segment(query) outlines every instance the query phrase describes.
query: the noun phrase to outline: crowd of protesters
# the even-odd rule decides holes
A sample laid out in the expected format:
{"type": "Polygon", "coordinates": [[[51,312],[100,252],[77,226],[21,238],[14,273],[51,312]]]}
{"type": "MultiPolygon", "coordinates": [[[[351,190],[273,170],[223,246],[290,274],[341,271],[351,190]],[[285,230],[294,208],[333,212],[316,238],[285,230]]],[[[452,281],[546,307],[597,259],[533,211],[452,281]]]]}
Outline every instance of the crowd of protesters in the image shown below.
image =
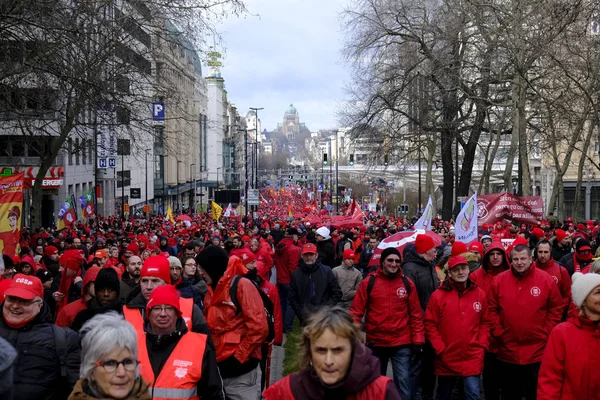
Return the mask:
{"type": "Polygon", "coordinates": [[[453,222],[433,221],[432,231],[443,237],[440,246],[426,233],[402,249],[384,248],[376,266],[370,260],[383,239],[403,230],[411,230],[414,220],[369,214],[361,224],[347,229],[337,227],[304,196],[269,190],[261,193],[263,203],[255,220],[247,216],[213,220],[209,212],[171,221],[160,215],[126,220],[99,217],[56,232],[52,229],[22,230],[18,256],[3,255],[0,265],[0,297],[3,301],[0,328],[0,398],[20,400],[47,399],[253,399],[320,399],[324,398],[449,399],[457,391],[467,399],[503,399],[600,399],[594,371],[600,344],[600,261],[594,261],[600,241],[600,224],[544,221],[536,227],[502,221],[480,229],[478,242],[464,243],[455,240],[453,222]],[[271,347],[281,345],[285,334],[292,330],[295,317],[302,323],[301,370],[269,387],[271,347]],[[306,218],[310,212],[323,217],[321,223],[306,218]],[[394,379],[385,378],[389,364],[394,379]]]}

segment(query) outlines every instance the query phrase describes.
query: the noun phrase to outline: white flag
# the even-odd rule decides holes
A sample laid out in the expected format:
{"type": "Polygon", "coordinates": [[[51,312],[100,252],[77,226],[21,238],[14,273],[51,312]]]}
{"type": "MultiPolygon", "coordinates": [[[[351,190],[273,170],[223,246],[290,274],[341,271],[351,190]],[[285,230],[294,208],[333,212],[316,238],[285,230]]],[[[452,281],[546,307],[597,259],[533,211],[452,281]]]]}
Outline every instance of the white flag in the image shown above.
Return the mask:
{"type": "Polygon", "coordinates": [[[456,220],[455,227],[455,240],[468,244],[473,241],[478,239],[478,226],[477,203],[477,193],[475,192],[465,203],[460,212],[456,220]]]}
{"type": "Polygon", "coordinates": [[[232,207],[230,202],[229,204],[225,211],[224,216],[226,217],[230,217],[232,212],[232,207]]]}
{"type": "Polygon", "coordinates": [[[431,196],[429,196],[427,205],[422,215],[419,219],[414,225],[414,229],[431,230],[431,226],[432,218],[433,213],[432,200],[431,196]]]}

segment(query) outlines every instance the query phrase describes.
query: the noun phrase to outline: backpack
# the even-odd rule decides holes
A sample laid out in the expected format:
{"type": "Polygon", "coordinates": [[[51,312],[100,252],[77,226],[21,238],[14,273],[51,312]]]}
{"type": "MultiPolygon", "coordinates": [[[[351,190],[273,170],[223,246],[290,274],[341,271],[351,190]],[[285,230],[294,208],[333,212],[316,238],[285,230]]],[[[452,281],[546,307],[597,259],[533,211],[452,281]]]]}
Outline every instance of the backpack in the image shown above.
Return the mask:
{"type": "MultiPolygon", "coordinates": [[[[248,279],[258,291],[263,303],[263,307],[266,315],[268,326],[268,334],[265,342],[269,343],[273,341],[275,337],[274,309],[274,305],[268,296],[259,288],[257,283],[249,279],[248,279]]],[[[234,277],[230,286],[230,296],[232,301],[236,308],[236,316],[241,312],[241,306],[237,298],[237,292],[239,280],[245,277],[238,275],[234,277]]]]}
{"type": "MultiPolygon", "coordinates": [[[[369,277],[369,281],[367,287],[367,298],[369,298],[373,288],[375,281],[376,275],[370,275],[369,277]]],[[[407,293],[407,297],[409,297],[411,292],[411,287],[409,283],[408,279],[406,276],[402,275],[401,277],[407,293]]]]}

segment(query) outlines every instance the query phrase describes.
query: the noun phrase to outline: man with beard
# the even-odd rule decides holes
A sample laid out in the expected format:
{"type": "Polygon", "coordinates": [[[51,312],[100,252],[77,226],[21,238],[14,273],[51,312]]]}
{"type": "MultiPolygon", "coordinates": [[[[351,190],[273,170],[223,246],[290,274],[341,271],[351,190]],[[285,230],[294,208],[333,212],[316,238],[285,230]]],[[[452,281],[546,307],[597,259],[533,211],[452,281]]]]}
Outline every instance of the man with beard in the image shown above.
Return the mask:
{"type": "Polygon", "coordinates": [[[306,319],[310,313],[316,311],[320,306],[325,305],[334,306],[341,301],[342,293],[336,278],[331,269],[317,261],[317,248],[313,243],[309,243],[303,246],[299,263],[299,267],[291,274],[289,301],[290,305],[302,324],[306,319]]]}
{"type": "Polygon", "coordinates": [[[593,256],[591,246],[588,240],[583,238],[577,240],[575,247],[575,251],[570,258],[565,256],[566,260],[563,265],[568,272],[569,276],[572,276],[574,272],[588,273],[590,268],[593,261],[593,256]]]}
{"type": "Polygon", "coordinates": [[[556,283],[558,287],[564,302],[563,313],[571,304],[571,279],[566,268],[558,264],[551,256],[551,243],[545,240],[541,240],[537,245],[536,254],[536,260],[534,264],[537,268],[546,272],[551,276],[556,283]]]}
{"type": "Polygon", "coordinates": [[[140,276],[141,269],[143,264],[141,258],[136,255],[133,255],[128,258],[128,262],[126,267],[126,271],[122,274],[121,278],[120,291],[120,298],[125,301],[134,288],[139,284],[140,276]]]}
{"type": "Polygon", "coordinates": [[[552,257],[555,261],[559,262],[563,256],[571,253],[571,237],[564,230],[560,229],[556,229],[553,243],[552,248],[552,257]]]}
{"type": "Polygon", "coordinates": [[[388,363],[391,359],[393,374],[393,380],[403,399],[415,399],[417,382],[411,374],[413,358],[425,341],[425,336],[422,311],[416,287],[412,280],[404,276],[400,267],[401,259],[399,251],[394,248],[387,248],[382,251],[380,261],[380,268],[370,274],[359,286],[351,306],[350,311],[356,324],[361,324],[364,317],[365,324],[366,342],[375,356],[379,358],[382,375],[386,376],[388,363]]]}
{"type": "Polygon", "coordinates": [[[59,266],[58,260],[59,256],[58,248],[51,245],[44,248],[44,254],[42,258],[42,262],[41,263],[44,268],[48,270],[52,273],[54,278],[58,274],[59,266]]]}

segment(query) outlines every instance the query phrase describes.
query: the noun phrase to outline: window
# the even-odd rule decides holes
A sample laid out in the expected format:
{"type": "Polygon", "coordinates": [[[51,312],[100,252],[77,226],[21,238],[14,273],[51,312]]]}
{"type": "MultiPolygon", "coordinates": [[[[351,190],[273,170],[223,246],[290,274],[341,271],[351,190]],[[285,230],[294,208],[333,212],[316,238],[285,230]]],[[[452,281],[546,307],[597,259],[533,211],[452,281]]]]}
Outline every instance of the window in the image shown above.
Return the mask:
{"type": "Polygon", "coordinates": [[[75,165],[80,165],[80,140],[81,139],[77,138],[75,140],[75,165]]]}
{"type": "Polygon", "coordinates": [[[73,165],[73,142],[71,138],[70,137],[67,141],[68,160],[68,165],[73,165]]]}
{"type": "Polygon", "coordinates": [[[130,140],[126,139],[118,139],[117,142],[117,155],[122,156],[129,156],[131,152],[130,149],[130,140]]]}
{"type": "Polygon", "coordinates": [[[82,139],[81,146],[81,152],[82,164],[85,165],[86,165],[86,150],[87,141],[86,139],[82,139]]]}
{"type": "Polygon", "coordinates": [[[119,188],[126,187],[131,185],[131,172],[130,170],[127,170],[123,171],[117,171],[117,188],[119,188]]]}
{"type": "Polygon", "coordinates": [[[116,111],[117,124],[129,125],[131,117],[131,112],[128,108],[124,107],[118,107],[117,106],[116,111]]]}

